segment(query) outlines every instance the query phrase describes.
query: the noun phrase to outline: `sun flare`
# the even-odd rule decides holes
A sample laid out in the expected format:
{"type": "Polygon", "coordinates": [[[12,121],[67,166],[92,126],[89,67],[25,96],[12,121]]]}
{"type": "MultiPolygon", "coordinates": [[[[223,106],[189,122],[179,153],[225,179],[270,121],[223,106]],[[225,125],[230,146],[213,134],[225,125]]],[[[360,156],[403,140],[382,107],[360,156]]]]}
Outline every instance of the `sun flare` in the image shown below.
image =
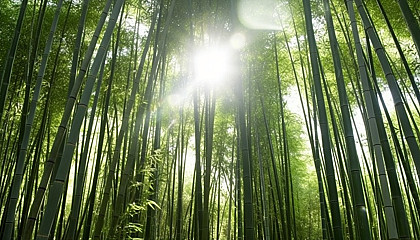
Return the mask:
{"type": "Polygon", "coordinates": [[[218,87],[228,79],[228,76],[232,67],[232,51],[230,48],[219,46],[213,46],[211,47],[201,48],[195,53],[194,58],[194,73],[196,81],[201,84],[211,87],[218,87]]]}

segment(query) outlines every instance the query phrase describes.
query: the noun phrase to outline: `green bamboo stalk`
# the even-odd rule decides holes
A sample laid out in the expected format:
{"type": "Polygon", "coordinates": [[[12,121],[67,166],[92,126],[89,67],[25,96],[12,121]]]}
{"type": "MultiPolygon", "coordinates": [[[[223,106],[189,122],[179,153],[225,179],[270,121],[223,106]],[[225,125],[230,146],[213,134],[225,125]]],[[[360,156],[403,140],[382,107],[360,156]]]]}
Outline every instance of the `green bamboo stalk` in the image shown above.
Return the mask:
{"type": "Polygon", "coordinates": [[[0,122],[2,119],[4,109],[9,85],[12,74],[12,71],[16,53],[23,24],[27,6],[29,0],[23,0],[20,6],[20,9],[14,32],[14,35],[7,55],[5,67],[2,73],[0,88],[0,122]]]}
{"type": "MultiPolygon", "coordinates": [[[[46,5],[46,1],[40,4],[38,16],[38,22],[37,27],[35,30],[36,33],[34,38],[32,40],[33,47],[30,47],[29,52],[28,67],[26,71],[25,82],[25,92],[24,101],[21,112],[20,123],[19,137],[18,141],[19,145],[21,145],[26,126],[26,120],[28,112],[28,107],[30,103],[31,87],[32,80],[33,76],[33,71],[35,71],[35,59],[37,55],[39,42],[43,24],[43,20],[45,13],[46,5]]],[[[27,210],[28,209],[22,211],[22,217],[21,226],[18,234],[20,234],[22,228],[26,218],[27,214],[27,210]]],[[[25,208],[30,207],[25,205],[30,204],[30,199],[26,198],[24,200],[24,204],[25,208]]],[[[33,9],[33,18],[35,18],[35,6],[33,9]]],[[[13,100],[13,96],[10,100],[10,104],[12,104],[13,100]]],[[[31,186],[32,182],[27,185],[31,186]]],[[[32,18],[32,26],[34,20],[32,18]]],[[[32,33],[33,29],[31,32],[31,36],[32,38],[32,33]]],[[[4,215],[7,214],[5,210],[4,215]]],[[[1,227],[4,227],[3,223],[1,227]]]]}
{"type": "Polygon", "coordinates": [[[322,137],[322,143],[326,169],[329,200],[331,210],[333,229],[333,237],[338,240],[344,239],[341,226],[341,219],[337,191],[336,181],[330,143],[330,136],[325,107],[324,96],[323,96],[318,63],[317,47],[313,30],[311,8],[309,0],[303,0],[305,16],[306,27],[308,38],[313,77],[316,94],[316,99],[319,112],[319,121],[322,137]]]}
{"type": "Polygon", "coordinates": [[[322,232],[323,240],[328,239],[329,235],[329,228],[330,224],[328,220],[328,215],[329,217],[325,196],[324,187],[322,179],[322,172],[321,170],[322,166],[320,155],[319,143],[317,125],[317,114],[315,96],[312,96],[312,101],[314,105],[314,115],[313,119],[314,123],[314,138],[310,139],[313,158],[314,163],[318,182],[318,188],[320,203],[321,216],[322,232]]]}
{"type": "Polygon", "coordinates": [[[177,183],[178,187],[177,197],[176,220],[175,235],[175,239],[178,240],[182,239],[183,234],[182,230],[183,230],[182,222],[183,200],[182,196],[184,188],[183,181],[183,169],[182,160],[183,154],[182,154],[184,143],[185,122],[184,117],[184,112],[182,106],[179,110],[180,120],[180,129],[183,134],[181,137],[181,151],[178,166],[178,179],[177,183]]]}
{"type": "Polygon", "coordinates": [[[54,17],[43,54],[40,67],[38,71],[37,79],[27,119],[25,119],[26,123],[25,129],[16,164],[15,173],[11,187],[11,191],[9,204],[7,208],[7,215],[5,225],[5,230],[2,235],[2,238],[7,239],[11,239],[15,220],[16,207],[19,195],[20,187],[22,182],[24,170],[24,166],[25,162],[27,156],[26,155],[36,111],[37,104],[41,93],[42,84],[46,69],[49,55],[51,51],[53,41],[55,32],[57,27],[62,5],[64,0],[60,0],[57,4],[55,11],[54,17]]]}
{"type": "MultiPolygon", "coordinates": [[[[400,186],[398,183],[398,178],[393,157],[385,128],[383,119],[377,98],[376,97],[372,99],[375,116],[377,122],[379,135],[383,152],[386,169],[388,176],[389,182],[394,208],[395,216],[397,220],[397,227],[400,234],[400,237],[409,234],[409,225],[402,197],[400,186]]],[[[376,74],[373,65],[372,53],[371,51],[370,44],[368,44],[368,50],[371,68],[372,79],[376,79],[376,74]]],[[[373,89],[371,81],[368,88],[373,89]]]]}
{"type": "MultiPolygon", "coordinates": [[[[51,87],[50,87],[47,94],[47,97],[42,116],[41,124],[40,125],[41,127],[39,131],[38,135],[40,135],[36,148],[32,163],[30,174],[26,182],[27,190],[25,195],[23,199],[24,200],[23,205],[21,217],[20,216],[21,221],[18,232],[18,239],[21,239],[23,235],[23,231],[29,208],[33,190],[36,185],[36,177],[39,167],[43,145],[44,139],[46,134],[46,130],[49,129],[48,123],[49,123],[48,119],[48,115],[50,110],[49,108],[51,100],[51,87]]],[[[52,77],[51,81],[54,79],[52,77]]]]}
{"type": "MultiPolygon", "coordinates": [[[[248,146],[248,138],[245,115],[245,106],[243,94],[243,89],[242,82],[240,76],[236,76],[236,88],[235,90],[236,102],[238,109],[238,118],[239,134],[241,153],[243,173],[244,203],[244,240],[251,240],[255,238],[254,227],[253,204],[252,178],[251,173],[251,157],[249,153],[250,150],[248,146]]],[[[239,56],[237,54],[237,58],[237,62],[239,60],[239,56]]]]}
{"type": "Polygon", "coordinates": [[[256,135],[257,152],[259,164],[260,181],[261,195],[262,200],[261,202],[263,211],[264,239],[269,240],[270,240],[270,229],[268,216],[266,204],[266,200],[265,191],[266,193],[265,184],[265,180],[264,167],[263,167],[261,154],[260,147],[260,142],[258,132],[257,130],[256,135]]]}
{"type": "MultiPolygon", "coordinates": [[[[117,137],[116,144],[114,149],[112,158],[109,169],[109,173],[105,183],[104,190],[100,206],[100,210],[98,216],[98,220],[95,226],[94,235],[95,239],[99,238],[102,231],[102,227],[104,223],[105,213],[110,195],[110,191],[112,183],[115,173],[115,169],[116,165],[119,160],[122,142],[127,131],[128,127],[129,116],[131,115],[132,108],[133,108],[137,92],[139,88],[140,79],[144,70],[144,66],[149,48],[151,39],[153,33],[154,25],[156,18],[157,11],[156,9],[154,15],[149,31],[148,36],[146,40],[145,45],[134,81],[133,80],[133,85],[127,105],[124,111],[122,122],[117,137]]],[[[122,178],[120,188],[124,188],[123,184],[127,184],[129,182],[122,178]]],[[[126,175],[126,178],[128,178],[128,174],[124,173],[123,177],[126,175]]],[[[126,166],[129,166],[129,163],[127,162],[126,166]]]]}
{"type": "Polygon", "coordinates": [[[68,91],[68,95],[70,96],[74,83],[76,79],[76,75],[79,58],[82,41],[83,31],[85,26],[86,18],[88,10],[89,0],[83,0],[82,5],[76,37],[73,50],[72,63],[70,71],[70,77],[68,91]]]}
{"type": "Polygon", "coordinates": [[[239,137],[238,122],[237,118],[235,119],[236,125],[235,129],[236,131],[236,147],[235,180],[235,187],[236,213],[235,217],[234,226],[237,227],[237,231],[234,231],[234,239],[238,239],[240,240],[244,239],[243,230],[243,223],[242,198],[242,194],[241,173],[240,168],[241,164],[240,151],[239,137]]]}
{"type": "MultiPolygon", "coordinates": [[[[325,16],[327,23],[332,56],[333,57],[336,80],[338,90],[344,131],[346,143],[346,151],[350,173],[351,188],[353,201],[353,206],[355,213],[355,217],[357,232],[362,239],[371,239],[369,224],[365,204],[365,200],[363,195],[362,180],[360,166],[356,148],[350,116],[348,99],[345,86],[340,57],[338,42],[336,36],[330,9],[329,0],[324,0],[324,6],[325,16]]],[[[351,222],[347,223],[351,225],[351,222]]]]}
{"type": "Polygon", "coordinates": [[[194,95],[193,103],[194,105],[194,122],[195,144],[195,173],[196,171],[195,177],[196,181],[195,188],[195,206],[194,208],[195,212],[195,216],[198,220],[197,223],[198,223],[196,227],[199,231],[195,231],[200,240],[202,235],[203,217],[203,205],[202,194],[201,171],[201,153],[200,149],[201,141],[201,136],[199,116],[199,104],[198,89],[196,89],[194,95]]]}
{"type": "MultiPolygon", "coordinates": [[[[313,139],[312,132],[312,125],[310,121],[308,121],[308,114],[310,118],[310,112],[306,113],[304,110],[303,112],[305,124],[307,131],[314,161],[318,183],[318,189],[320,201],[322,231],[323,239],[327,239],[327,231],[326,210],[324,190],[321,173],[320,166],[320,162],[318,144],[318,140],[316,140],[314,144],[314,139],[317,139],[317,131],[315,131],[315,136],[313,139]]],[[[299,95],[301,105],[303,110],[305,107],[302,96],[301,90],[299,85],[297,73],[294,64],[294,62],[284,28],[282,25],[282,30],[289,56],[290,62],[291,62],[294,76],[299,95]]],[[[295,36],[299,53],[299,57],[301,64],[301,70],[304,82],[306,87],[306,75],[305,73],[299,40],[296,29],[296,25],[292,13],[292,19],[295,32],[295,36]]],[[[307,88],[305,87],[306,98],[308,99],[307,88]]],[[[314,111],[314,122],[316,117],[316,111],[314,111]]],[[[309,109],[309,101],[307,101],[307,109],[309,109]]],[[[315,106],[315,101],[313,101],[315,106]]],[[[292,12],[292,9],[289,10],[292,12]]]]}
{"type": "MultiPolygon", "coordinates": [[[[32,42],[33,46],[29,50],[30,53],[28,61],[28,67],[26,71],[25,82],[25,93],[24,100],[21,112],[20,122],[19,139],[19,146],[22,143],[26,125],[26,119],[29,112],[28,110],[30,102],[30,98],[32,91],[32,81],[34,73],[36,70],[35,64],[38,51],[38,46],[39,46],[42,29],[44,24],[43,20],[45,15],[47,5],[47,1],[44,1],[41,5],[39,9],[38,18],[37,28],[35,29],[36,35],[32,42]]],[[[13,95],[9,101],[12,103],[13,101],[13,95]]],[[[34,10],[35,12],[35,7],[34,10]]],[[[63,31],[64,33],[64,28],[63,31]]]]}
{"type": "MultiPolygon", "coordinates": [[[[408,62],[403,52],[400,44],[397,37],[396,36],[388,17],[382,4],[380,0],[376,0],[376,1],[385,20],[388,28],[392,37],[396,47],[397,47],[398,52],[404,67],[408,76],[413,89],[418,102],[420,105],[420,93],[412,72],[408,64],[408,62]]],[[[402,2],[404,1],[400,1],[398,2],[402,2]]]]}
{"type": "Polygon", "coordinates": [[[418,54],[420,57],[420,28],[418,22],[418,21],[415,17],[408,4],[407,0],[397,0],[398,4],[400,8],[402,14],[406,22],[408,28],[411,34],[411,36],[415,45],[417,49],[418,54]]]}
{"type": "MultiPolygon", "coordinates": [[[[60,54],[62,47],[63,42],[69,17],[70,11],[73,5],[71,1],[68,6],[63,28],[61,34],[60,40],[57,48],[55,56],[55,60],[53,66],[50,83],[50,87],[49,91],[51,91],[51,87],[54,85],[54,81],[57,77],[57,67],[59,66],[60,54]]],[[[61,205],[60,215],[57,216],[58,221],[56,220],[55,224],[58,223],[57,228],[52,228],[51,233],[51,235],[57,235],[57,236],[61,237],[62,228],[64,219],[66,203],[64,202],[66,201],[62,201],[62,207],[61,205]],[[57,233],[53,234],[56,229],[57,233]]],[[[65,189],[67,189],[68,185],[68,179],[67,177],[65,185],[65,189]]],[[[66,195],[67,191],[65,191],[66,195]]]]}
{"type": "Polygon", "coordinates": [[[91,41],[84,57],[79,73],[75,82],[71,93],[67,101],[60,125],[58,128],[54,142],[48,158],[44,165],[44,171],[39,186],[32,204],[24,230],[24,234],[23,239],[31,239],[32,234],[36,219],[37,219],[42,202],[44,198],[45,191],[50,180],[51,175],[58,156],[60,147],[62,143],[67,130],[67,125],[74,107],[78,93],[82,84],[82,81],[86,73],[98,39],[108,13],[112,1],[108,0],[102,12],[91,41]]]}
{"type": "Polygon", "coordinates": [[[48,239],[48,237],[57,208],[62,195],[63,187],[64,182],[68,175],[75,146],[79,136],[81,124],[86,113],[90,98],[97,75],[104,57],[107,51],[110,41],[112,33],[115,27],[118,16],[120,13],[124,0],[120,0],[115,3],[105,32],[96,56],[90,70],[88,78],[75,114],[70,133],[64,149],[63,158],[58,168],[57,174],[50,190],[46,206],[45,214],[41,222],[40,229],[37,235],[37,239],[48,239]]]}
{"type": "MultiPolygon", "coordinates": [[[[101,116],[101,121],[98,140],[97,147],[98,151],[96,156],[95,167],[92,181],[91,182],[91,194],[87,204],[88,206],[86,221],[86,223],[84,226],[82,239],[88,239],[89,237],[93,214],[93,209],[95,201],[97,188],[97,183],[100,169],[101,165],[102,153],[104,138],[105,137],[106,125],[108,121],[108,115],[111,92],[113,80],[112,76],[108,80],[106,93],[101,116]]],[[[111,142],[111,140],[108,141],[111,142]]]]}
{"type": "Polygon", "coordinates": [[[215,114],[215,92],[211,93],[209,89],[205,89],[205,113],[204,117],[205,121],[205,136],[204,140],[205,148],[205,169],[204,184],[203,219],[203,232],[202,239],[205,240],[210,238],[209,229],[210,218],[209,205],[210,184],[211,168],[213,145],[214,120],[215,114]]]}
{"type": "MultiPolygon", "coordinates": [[[[102,83],[103,76],[103,72],[105,68],[105,61],[103,61],[98,79],[96,86],[94,98],[92,106],[90,113],[90,117],[87,129],[87,131],[83,148],[81,155],[77,172],[77,177],[75,177],[75,187],[70,211],[69,222],[68,230],[66,232],[65,239],[76,239],[76,229],[79,218],[80,209],[85,182],[86,165],[87,165],[89,149],[91,148],[91,139],[95,117],[100,90],[102,83]]],[[[115,49],[111,65],[115,66],[116,55],[116,51],[115,49]]],[[[113,67],[111,67],[111,74],[110,78],[113,78],[113,67]]]]}
{"type": "MultiPolygon", "coordinates": [[[[378,169],[381,187],[381,191],[383,200],[387,232],[390,239],[398,239],[398,234],[394,212],[389,193],[388,182],[385,171],[383,160],[383,155],[380,143],[379,134],[373,106],[373,97],[371,92],[371,88],[369,88],[367,71],[363,56],[363,51],[360,42],[353,6],[353,0],[348,0],[346,3],[348,12],[351,22],[352,31],[355,45],[360,77],[362,84],[363,92],[367,113],[367,124],[369,128],[369,132],[371,137],[370,141],[372,142],[373,151],[375,159],[375,163],[378,169]]],[[[381,208],[377,210],[381,215],[381,208]]],[[[374,195],[379,196],[379,191],[374,195]]]]}
{"type": "Polygon", "coordinates": [[[420,150],[415,137],[403,103],[401,97],[395,77],[393,73],[389,62],[384,49],[380,41],[378,36],[369,20],[365,10],[361,1],[359,0],[355,0],[357,6],[365,29],[371,40],[373,46],[380,62],[381,66],[387,80],[392,96],[395,107],[396,112],[401,121],[405,137],[412,155],[416,168],[418,177],[420,177],[420,158],[417,157],[420,156],[420,150]]]}
{"type": "MultiPolygon", "coordinates": [[[[140,161],[137,165],[136,174],[136,182],[144,182],[144,174],[142,171],[145,165],[147,153],[147,149],[148,137],[150,129],[151,109],[153,97],[154,89],[157,81],[157,77],[158,69],[162,59],[162,55],[165,47],[167,35],[169,29],[169,25],[171,21],[176,0],[175,0],[170,3],[170,7],[167,11],[165,22],[162,33],[158,30],[155,37],[154,52],[152,55],[152,64],[144,94],[143,103],[145,104],[140,104],[140,113],[145,112],[146,114],[143,125],[142,134],[142,142],[140,154],[140,161]]],[[[137,199],[141,199],[142,193],[142,187],[136,190],[135,196],[137,199]]],[[[159,20],[157,25],[157,29],[161,29],[161,23],[163,19],[162,14],[160,14],[159,20]]],[[[141,121],[143,116],[139,116],[141,121]]]]}
{"type": "MultiPolygon", "coordinates": [[[[158,37],[159,33],[159,30],[156,31],[155,45],[154,49],[155,51],[153,55],[151,72],[148,77],[148,82],[145,90],[143,102],[146,102],[146,104],[143,103],[139,104],[139,108],[137,114],[133,140],[135,143],[133,147],[132,146],[133,151],[137,151],[138,147],[136,147],[139,142],[135,139],[139,139],[138,135],[142,121],[144,113],[146,112],[145,120],[143,126],[142,144],[142,148],[140,158],[140,162],[137,167],[138,167],[138,182],[143,182],[144,178],[143,173],[139,173],[139,170],[143,169],[146,160],[147,140],[150,125],[151,111],[150,111],[153,94],[153,87],[157,81],[157,73],[160,60],[164,51],[165,42],[166,36],[168,29],[168,24],[172,16],[175,1],[173,1],[169,10],[168,14],[162,35],[158,37]],[[159,49],[157,46],[159,42],[159,49]]],[[[125,195],[125,186],[121,185],[119,191],[118,197],[116,205],[117,209],[114,214],[113,221],[117,221],[119,216],[121,213],[121,205],[125,195]]],[[[156,29],[160,29],[160,24],[162,17],[163,2],[161,2],[160,12],[158,24],[156,29]]],[[[138,153],[132,152],[132,164],[137,157],[134,156],[138,153]]],[[[123,183],[128,183],[128,178],[125,178],[120,181],[123,183]]],[[[124,173],[130,169],[124,169],[124,173]]],[[[130,166],[128,162],[126,166],[130,166]]],[[[125,177],[129,175],[124,174],[125,177]]]]}
{"type": "Polygon", "coordinates": [[[382,95],[378,85],[377,81],[374,81],[374,86],[379,98],[386,117],[394,144],[395,148],[400,160],[400,162],[402,162],[404,172],[407,179],[408,184],[414,200],[417,212],[420,213],[420,201],[418,191],[415,182],[412,170],[408,160],[406,154],[404,154],[402,148],[395,130],[396,129],[391,119],[389,112],[386,107],[385,102],[382,95]]]}
{"type": "Polygon", "coordinates": [[[227,230],[227,240],[230,240],[232,234],[231,234],[232,210],[232,204],[233,196],[232,192],[235,190],[233,190],[233,186],[234,178],[233,180],[234,172],[234,163],[235,147],[235,143],[234,134],[232,138],[231,156],[231,160],[229,166],[229,170],[227,171],[230,171],[229,176],[229,201],[228,219],[227,230]]]}
{"type": "Polygon", "coordinates": [[[337,183],[341,185],[340,189],[344,190],[341,193],[341,197],[343,200],[345,207],[345,213],[347,222],[343,223],[347,225],[347,229],[346,231],[348,234],[350,239],[354,239],[353,222],[354,215],[349,195],[348,178],[348,166],[344,167],[343,165],[347,160],[347,156],[345,156],[345,151],[343,148],[343,141],[341,132],[337,123],[335,112],[339,112],[337,108],[335,103],[333,104],[331,99],[331,95],[329,87],[325,78],[325,74],[321,66],[321,71],[324,87],[325,95],[327,100],[328,106],[328,111],[330,114],[331,123],[333,131],[333,135],[335,146],[332,150],[334,156],[335,154],[336,171],[339,172],[339,177],[340,181],[337,183]]]}

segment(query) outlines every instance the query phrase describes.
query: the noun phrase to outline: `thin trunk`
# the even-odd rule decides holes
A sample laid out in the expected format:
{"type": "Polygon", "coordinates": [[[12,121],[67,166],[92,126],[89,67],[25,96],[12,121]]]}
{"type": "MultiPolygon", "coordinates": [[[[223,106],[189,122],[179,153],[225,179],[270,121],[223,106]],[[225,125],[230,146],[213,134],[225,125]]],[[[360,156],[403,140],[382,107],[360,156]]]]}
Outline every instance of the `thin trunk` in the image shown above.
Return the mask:
{"type": "MultiPolygon", "coordinates": [[[[363,57],[363,51],[360,42],[353,6],[353,0],[347,0],[347,8],[351,22],[352,31],[355,44],[358,64],[360,77],[362,84],[364,99],[368,117],[367,124],[368,126],[372,144],[375,162],[373,163],[378,167],[378,171],[380,175],[381,191],[383,199],[384,209],[387,227],[388,235],[390,239],[398,239],[398,234],[394,212],[389,194],[388,181],[386,177],[383,160],[383,155],[380,143],[378,128],[373,107],[373,100],[374,96],[371,92],[371,88],[369,86],[366,66],[363,57]]],[[[376,197],[379,197],[379,193],[376,191],[376,197]]],[[[378,212],[381,213],[382,209],[378,208],[378,212]]],[[[379,215],[379,219],[381,219],[380,214],[379,215]]],[[[377,204],[381,204],[378,201],[377,204]]]]}
{"type": "Polygon", "coordinates": [[[71,93],[68,98],[64,112],[51,150],[48,159],[44,165],[44,171],[39,186],[32,204],[24,230],[24,234],[23,239],[31,239],[31,237],[35,223],[39,213],[41,205],[43,201],[46,188],[49,183],[53,168],[55,164],[64,138],[67,130],[67,126],[76,101],[76,98],[80,89],[83,79],[86,73],[98,39],[108,13],[112,1],[108,0],[101,15],[101,17],[98,23],[84,58],[79,73],[75,82],[71,93]]]}
{"type": "Polygon", "coordinates": [[[260,182],[261,193],[261,197],[262,201],[261,201],[263,212],[263,217],[264,235],[264,239],[266,240],[270,240],[270,231],[269,222],[266,204],[266,198],[267,200],[265,193],[266,192],[265,185],[265,177],[260,148],[258,132],[257,133],[256,140],[257,148],[257,152],[259,164],[260,182]]]}
{"type": "Polygon", "coordinates": [[[250,149],[248,147],[248,138],[245,115],[245,105],[244,101],[242,81],[239,77],[236,79],[237,83],[236,90],[235,94],[237,103],[238,110],[237,112],[238,116],[238,120],[240,145],[241,152],[240,156],[242,160],[243,179],[244,199],[244,240],[250,240],[254,239],[254,227],[253,204],[252,177],[251,176],[251,157],[249,154],[250,149]]]}
{"type": "MultiPolygon", "coordinates": [[[[12,71],[16,53],[22,28],[26,11],[28,0],[23,0],[21,4],[18,18],[16,24],[12,41],[7,55],[5,67],[3,71],[1,80],[0,89],[0,121],[2,120],[8,89],[9,84],[12,76],[12,71]]],[[[10,236],[8,229],[3,236],[6,237],[10,236]]]]}
{"type": "MultiPolygon", "coordinates": [[[[387,80],[389,88],[391,92],[396,112],[402,124],[404,134],[413,158],[417,171],[418,178],[420,175],[420,158],[417,157],[420,156],[420,150],[412,129],[411,125],[406,112],[404,104],[402,101],[400,92],[394,75],[384,49],[380,41],[378,36],[369,20],[369,19],[361,1],[362,0],[355,0],[357,6],[364,26],[365,30],[370,38],[373,46],[380,62],[381,66],[387,80]]],[[[408,237],[407,232],[406,232],[401,236],[408,237]]]]}
{"type": "MultiPolygon", "coordinates": [[[[105,183],[104,190],[100,206],[100,210],[98,216],[98,220],[95,226],[94,234],[94,238],[96,239],[100,238],[101,233],[105,218],[105,213],[110,195],[110,191],[115,172],[115,169],[120,157],[121,148],[123,140],[128,128],[128,123],[134,103],[137,92],[139,88],[140,79],[142,75],[146,58],[149,49],[152,33],[153,28],[154,30],[154,24],[156,17],[153,17],[151,26],[150,26],[144,49],[141,58],[136,76],[133,82],[132,90],[126,107],[124,111],[122,122],[118,134],[110,165],[109,166],[109,172],[106,179],[105,183]]],[[[125,183],[121,179],[121,184],[125,183]]],[[[157,12],[153,15],[156,16],[157,12]]]]}
{"type": "MultiPolygon", "coordinates": [[[[361,171],[354,138],[350,117],[348,98],[346,92],[340,57],[338,42],[336,36],[330,9],[329,0],[324,0],[324,7],[328,28],[328,32],[334,65],[336,80],[339,96],[341,113],[346,143],[346,157],[348,163],[350,174],[351,189],[353,201],[353,206],[355,214],[356,229],[359,237],[363,239],[371,239],[370,231],[363,193],[361,171]]],[[[348,222],[349,226],[351,226],[352,222],[348,222]]]]}
{"type": "Polygon", "coordinates": [[[310,51],[310,57],[311,61],[313,78],[315,87],[317,104],[319,112],[319,122],[321,130],[323,151],[325,160],[329,198],[333,226],[334,238],[338,240],[344,239],[341,226],[341,220],[335,175],[330,143],[330,136],[327,117],[326,114],[324,98],[322,91],[319,69],[317,49],[312,22],[312,16],[310,2],[304,0],[303,3],[305,15],[306,28],[307,32],[310,51]]]}
{"type": "MultiPolygon", "coordinates": [[[[42,85],[46,69],[49,56],[52,46],[55,32],[57,27],[63,1],[64,0],[60,0],[57,4],[53,20],[43,54],[40,67],[38,71],[37,79],[27,118],[25,120],[25,129],[20,147],[13,180],[11,187],[10,199],[9,204],[7,207],[7,215],[5,225],[5,229],[2,235],[4,239],[11,239],[14,226],[16,208],[21,184],[23,178],[25,161],[27,157],[27,149],[29,145],[29,141],[36,112],[36,108],[40,97],[42,85]]],[[[0,103],[0,106],[5,105],[0,103]]],[[[4,85],[3,87],[8,88],[4,85]]],[[[10,75],[8,79],[10,80],[10,75]]]]}
{"type": "Polygon", "coordinates": [[[101,44],[91,68],[77,109],[74,115],[74,120],[72,124],[68,139],[65,146],[63,155],[64,157],[60,163],[58,169],[54,182],[50,190],[46,206],[45,216],[42,220],[40,228],[40,232],[38,232],[37,239],[47,239],[57,208],[59,202],[62,196],[64,182],[69,173],[72,157],[74,153],[76,141],[78,141],[81,125],[86,114],[90,98],[96,78],[104,57],[105,57],[110,41],[112,33],[114,29],[123,4],[125,0],[118,0],[115,4],[111,14],[107,28],[102,39],[101,44]]]}
{"type": "Polygon", "coordinates": [[[418,23],[418,19],[416,19],[408,4],[407,0],[399,0],[396,2],[398,2],[400,9],[405,20],[408,28],[411,34],[411,36],[417,49],[417,52],[419,56],[420,54],[420,28],[418,23]]]}

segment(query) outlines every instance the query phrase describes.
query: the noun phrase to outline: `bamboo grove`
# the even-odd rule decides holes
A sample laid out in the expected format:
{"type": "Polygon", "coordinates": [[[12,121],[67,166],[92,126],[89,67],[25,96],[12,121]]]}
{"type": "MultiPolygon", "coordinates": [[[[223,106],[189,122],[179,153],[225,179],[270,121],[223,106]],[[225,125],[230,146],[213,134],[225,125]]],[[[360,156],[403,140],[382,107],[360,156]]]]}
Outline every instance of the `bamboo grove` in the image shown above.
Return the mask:
{"type": "Polygon", "coordinates": [[[0,67],[1,71],[0,100],[0,198],[1,206],[0,239],[330,239],[420,239],[420,91],[420,2],[416,0],[278,0],[193,1],[189,0],[29,0],[16,1],[6,0],[0,2],[0,67]]]}

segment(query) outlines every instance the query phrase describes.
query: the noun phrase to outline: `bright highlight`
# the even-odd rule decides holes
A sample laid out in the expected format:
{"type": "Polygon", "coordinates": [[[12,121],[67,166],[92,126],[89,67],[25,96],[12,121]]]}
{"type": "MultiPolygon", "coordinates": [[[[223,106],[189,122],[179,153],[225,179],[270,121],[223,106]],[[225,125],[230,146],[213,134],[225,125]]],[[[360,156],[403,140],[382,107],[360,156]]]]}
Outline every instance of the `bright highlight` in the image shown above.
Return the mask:
{"type": "Polygon", "coordinates": [[[244,47],[246,43],[246,39],[244,35],[245,34],[240,33],[236,33],[232,35],[230,39],[230,43],[233,48],[238,50],[244,47]]]}
{"type": "Polygon", "coordinates": [[[239,0],[238,5],[238,17],[241,23],[245,26],[251,29],[276,30],[280,30],[282,29],[280,21],[284,22],[284,19],[288,19],[287,14],[283,9],[283,4],[277,1],[273,0],[263,0],[257,1],[243,0],[239,0]]]}
{"type": "Polygon", "coordinates": [[[231,61],[231,51],[229,48],[218,46],[214,46],[201,49],[197,51],[194,57],[194,71],[196,81],[209,87],[216,87],[220,85],[228,78],[229,71],[232,66],[231,61]]]}

